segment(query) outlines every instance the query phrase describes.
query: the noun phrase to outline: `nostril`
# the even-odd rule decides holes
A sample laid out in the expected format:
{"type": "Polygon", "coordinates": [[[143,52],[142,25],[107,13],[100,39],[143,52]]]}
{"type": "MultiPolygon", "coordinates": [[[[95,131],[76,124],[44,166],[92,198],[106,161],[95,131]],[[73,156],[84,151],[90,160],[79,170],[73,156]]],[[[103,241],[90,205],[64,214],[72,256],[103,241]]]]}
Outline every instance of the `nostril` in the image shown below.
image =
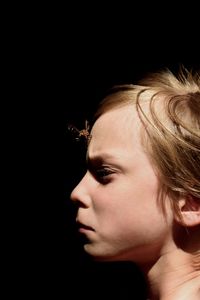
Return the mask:
{"type": "Polygon", "coordinates": [[[77,193],[74,191],[76,190],[72,191],[71,196],[70,194],[70,199],[72,202],[74,208],[77,209],[80,207],[84,208],[87,207],[87,206],[84,201],[85,200],[81,200],[81,197],[78,197],[77,193]]]}
{"type": "Polygon", "coordinates": [[[73,202],[73,205],[75,209],[77,209],[81,207],[82,208],[86,208],[87,206],[84,202],[80,200],[77,200],[73,202]]]}

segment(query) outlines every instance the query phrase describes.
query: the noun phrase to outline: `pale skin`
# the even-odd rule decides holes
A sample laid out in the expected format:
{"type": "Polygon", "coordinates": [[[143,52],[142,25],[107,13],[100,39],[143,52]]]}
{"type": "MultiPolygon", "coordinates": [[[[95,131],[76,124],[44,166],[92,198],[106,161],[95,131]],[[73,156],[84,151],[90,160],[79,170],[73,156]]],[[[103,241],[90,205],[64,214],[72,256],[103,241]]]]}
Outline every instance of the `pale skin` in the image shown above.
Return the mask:
{"type": "MultiPolygon", "coordinates": [[[[149,282],[150,292],[150,299],[156,299],[169,300],[200,299],[200,272],[193,269],[191,262],[191,255],[187,249],[180,249],[177,245],[177,241],[183,238],[184,231],[175,217],[170,205],[166,203],[166,217],[157,203],[157,195],[159,182],[155,171],[141,142],[142,126],[134,105],[127,105],[123,107],[112,109],[99,117],[92,128],[90,141],[87,154],[88,170],[83,178],[73,191],[71,195],[71,200],[80,202],[77,214],[77,222],[81,223],[79,231],[87,237],[87,241],[84,246],[85,251],[96,259],[106,261],[128,260],[137,263],[145,273],[149,282]]],[[[184,209],[184,218],[195,218],[195,224],[200,222],[200,217],[193,212],[192,216],[189,209],[184,209]]],[[[183,199],[179,206],[185,207],[186,203],[183,199]]]]}

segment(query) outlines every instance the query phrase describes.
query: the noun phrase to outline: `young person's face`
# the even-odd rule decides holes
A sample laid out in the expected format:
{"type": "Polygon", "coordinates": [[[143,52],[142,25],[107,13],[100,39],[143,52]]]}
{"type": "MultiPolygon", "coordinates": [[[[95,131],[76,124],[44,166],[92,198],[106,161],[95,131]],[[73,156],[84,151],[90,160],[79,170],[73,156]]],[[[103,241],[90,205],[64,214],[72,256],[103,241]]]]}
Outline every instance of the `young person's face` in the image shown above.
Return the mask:
{"type": "Polygon", "coordinates": [[[77,221],[89,227],[80,227],[80,231],[87,237],[87,241],[84,246],[85,251],[98,259],[107,260],[132,260],[136,262],[143,262],[150,260],[154,260],[157,254],[166,242],[169,236],[170,228],[172,221],[172,215],[167,207],[167,222],[157,202],[158,183],[158,179],[141,143],[142,126],[134,106],[129,105],[122,108],[112,110],[102,115],[95,123],[91,132],[92,137],[88,149],[87,157],[88,163],[88,171],[80,182],[73,191],[71,195],[72,200],[80,202],[79,208],[77,214],[77,221]]]}

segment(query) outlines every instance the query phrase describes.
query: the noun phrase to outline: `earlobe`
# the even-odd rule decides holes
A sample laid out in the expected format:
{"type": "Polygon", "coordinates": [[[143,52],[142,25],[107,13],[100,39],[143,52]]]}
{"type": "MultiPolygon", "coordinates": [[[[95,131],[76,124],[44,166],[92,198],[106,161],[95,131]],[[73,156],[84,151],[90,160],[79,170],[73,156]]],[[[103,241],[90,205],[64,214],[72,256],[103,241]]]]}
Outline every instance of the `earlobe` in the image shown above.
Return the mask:
{"type": "Polygon", "coordinates": [[[190,195],[183,199],[179,200],[178,207],[179,205],[179,217],[176,217],[176,221],[181,224],[188,227],[191,227],[200,225],[200,199],[194,197],[190,195]]]}

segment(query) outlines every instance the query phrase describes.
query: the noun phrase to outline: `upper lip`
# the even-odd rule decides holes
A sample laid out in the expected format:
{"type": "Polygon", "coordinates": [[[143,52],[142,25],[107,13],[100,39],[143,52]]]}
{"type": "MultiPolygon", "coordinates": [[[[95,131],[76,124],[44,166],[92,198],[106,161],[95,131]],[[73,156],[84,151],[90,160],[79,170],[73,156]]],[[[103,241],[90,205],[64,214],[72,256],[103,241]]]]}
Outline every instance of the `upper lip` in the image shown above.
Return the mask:
{"type": "Polygon", "coordinates": [[[94,230],[92,227],[82,223],[79,221],[77,221],[77,225],[80,229],[80,227],[83,228],[90,230],[91,230],[95,231],[94,230]]]}

